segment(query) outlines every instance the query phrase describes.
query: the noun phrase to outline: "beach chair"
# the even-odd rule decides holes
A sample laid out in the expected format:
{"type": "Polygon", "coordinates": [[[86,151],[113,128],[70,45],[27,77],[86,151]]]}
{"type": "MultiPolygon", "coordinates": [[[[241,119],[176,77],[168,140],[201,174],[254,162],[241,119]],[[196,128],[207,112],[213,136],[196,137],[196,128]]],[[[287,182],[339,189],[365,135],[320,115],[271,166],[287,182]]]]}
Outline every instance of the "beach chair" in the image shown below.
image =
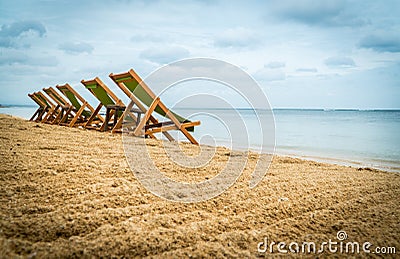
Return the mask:
{"type": "Polygon", "coordinates": [[[96,128],[104,122],[104,118],[98,113],[102,107],[100,105],[95,109],[77,92],[68,84],[63,85],[57,85],[56,87],[69,101],[73,107],[73,112],[74,110],[75,116],[71,120],[66,123],[69,127],[80,126],[87,128],[91,127],[96,128]]]}
{"type": "MultiPolygon", "coordinates": [[[[161,132],[171,141],[175,139],[166,131],[173,130],[180,130],[192,144],[199,144],[189,132],[194,131],[194,126],[200,125],[200,121],[191,121],[178,115],[167,108],[157,95],[156,96],[140,77],[132,69],[125,73],[115,74],[111,73],[109,76],[118,86],[144,114],[144,118],[138,123],[133,133],[136,136],[149,136],[154,138],[154,134],[161,132]],[[163,117],[167,118],[171,121],[159,122],[153,115],[152,115],[154,111],[163,117]]],[[[122,127],[124,116],[130,111],[126,110],[117,123],[116,127],[122,127]]]]}
{"type": "Polygon", "coordinates": [[[59,125],[63,125],[65,121],[67,121],[72,118],[74,117],[72,113],[73,111],[73,106],[60,95],[54,88],[50,87],[46,88],[43,88],[43,90],[61,109],[61,110],[53,121],[52,124],[54,124],[58,123],[59,125]]]}
{"type": "Polygon", "coordinates": [[[30,121],[40,122],[43,118],[43,115],[47,112],[49,111],[50,107],[49,107],[39,98],[35,94],[28,94],[29,97],[38,105],[39,105],[38,109],[35,112],[30,119],[30,121]]]}
{"type": "MultiPolygon", "coordinates": [[[[98,108],[105,107],[106,109],[106,116],[104,122],[101,127],[99,131],[107,131],[109,127],[109,123],[113,117],[114,121],[115,126],[118,116],[122,116],[122,112],[125,108],[125,105],[123,103],[104,83],[97,77],[91,80],[82,80],[81,82],[85,87],[87,89],[99,100],[98,108]]],[[[96,109],[97,114],[101,109],[96,109]]],[[[91,116],[97,115],[96,113],[91,116]]],[[[88,122],[90,124],[90,118],[88,122]]],[[[114,130],[114,127],[111,129],[114,130]]]]}
{"type": "Polygon", "coordinates": [[[45,123],[52,123],[55,118],[57,117],[58,111],[59,106],[50,101],[43,93],[39,91],[40,92],[34,92],[33,95],[43,104],[47,107],[47,112],[40,122],[45,123]]]}

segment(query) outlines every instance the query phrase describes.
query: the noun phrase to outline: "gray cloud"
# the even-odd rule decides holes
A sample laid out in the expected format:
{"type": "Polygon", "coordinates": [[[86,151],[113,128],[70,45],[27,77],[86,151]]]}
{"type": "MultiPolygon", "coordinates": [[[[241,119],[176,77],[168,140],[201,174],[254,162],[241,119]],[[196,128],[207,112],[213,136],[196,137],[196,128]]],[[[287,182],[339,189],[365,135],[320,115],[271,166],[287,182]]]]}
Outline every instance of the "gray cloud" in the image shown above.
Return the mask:
{"type": "Polygon", "coordinates": [[[272,62],[271,62],[267,64],[264,65],[265,68],[275,69],[280,68],[282,68],[286,66],[286,64],[284,62],[274,61],[272,62]]]}
{"type": "Polygon", "coordinates": [[[235,28],[226,30],[217,36],[214,40],[214,45],[218,47],[236,47],[241,48],[246,47],[251,47],[259,44],[260,42],[260,38],[252,31],[248,29],[242,28],[244,27],[238,27],[240,28],[235,28]]]}
{"type": "Polygon", "coordinates": [[[277,81],[281,81],[286,79],[286,73],[282,70],[284,69],[270,68],[263,66],[265,67],[260,70],[259,70],[253,75],[257,80],[266,82],[277,81]]]}
{"type": "Polygon", "coordinates": [[[5,65],[22,64],[27,62],[28,60],[28,56],[25,54],[18,51],[12,50],[14,51],[2,51],[1,55],[0,56],[0,65],[5,65]]]}
{"type": "Polygon", "coordinates": [[[359,43],[359,47],[364,48],[371,49],[378,52],[400,52],[400,38],[399,36],[389,35],[385,35],[381,34],[383,35],[370,35],[363,38],[361,40],[359,43]]]}
{"type": "Polygon", "coordinates": [[[92,53],[92,52],[94,48],[93,46],[87,43],[81,42],[66,42],[59,45],[59,49],[63,50],[66,53],[76,55],[82,53],[88,53],[88,54],[92,53]]]}
{"type": "Polygon", "coordinates": [[[8,24],[2,24],[0,32],[0,47],[11,48],[16,48],[22,44],[22,45],[29,48],[29,44],[24,44],[20,42],[22,38],[30,36],[29,34],[32,33],[40,37],[44,36],[46,32],[45,26],[41,23],[37,21],[21,21],[8,24]]]}
{"type": "Polygon", "coordinates": [[[139,56],[144,59],[155,63],[162,64],[170,63],[170,62],[185,58],[189,56],[190,52],[185,48],[177,46],[172,46],[168,47],[150,48],[149,48],[141,52],[139,56]]]}
{"type": "Polygon", "coordinates": [[[349,57],[339,56],[335,56],[337,57],[330,57],[326,59],[324,63],[329,67],[334,68],[346,68],[355,67],[356,65],[353,59],[349,57]]]}
{"type": "Polygon", "coordinates": [[[25,53],[18,50],[10,49],[6,50],[1,52],[3,53],[0,56],[0,66],[9,65],[16,65],[18,64],[26,66],[33,66],[48,67],[55,66],[59,63],[56,57],[42,54],[43,55],[33,55],[33,56],[25,54],[25,53]]]}
{"type": "Polygon", "coordinates": [[[273,61],[264,65],[264,67],[252,75],[257,79],[257,80],[267,82],[278,81],[282,81],[286,79],[287,78],[284,69],[286,67],[286,63],[284,62],[277,61],[273,61]]]}

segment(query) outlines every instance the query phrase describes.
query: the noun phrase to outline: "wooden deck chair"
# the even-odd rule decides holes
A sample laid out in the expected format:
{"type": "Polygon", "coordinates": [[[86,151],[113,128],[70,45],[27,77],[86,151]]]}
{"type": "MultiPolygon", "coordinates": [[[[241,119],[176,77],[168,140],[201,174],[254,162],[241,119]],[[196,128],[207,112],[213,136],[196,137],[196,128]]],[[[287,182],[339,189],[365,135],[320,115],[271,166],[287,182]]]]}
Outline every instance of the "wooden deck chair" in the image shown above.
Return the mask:
{"type": "MultiPolygon", "coordinates": [[[[109,125],[108,125],[111,118],[114,118],[114,122],[116,123],[117,116],[121,116],[122,112],[125,108],[125,106],[121,100],[97,77],[91,80],[81,80],[81,82],[99,101],[98,108],[104,106],[107,110],[106,117],[102,126],[101,125],[100,131],[104,131],[108,130],[109,125]]],[[[100,109],[96,109],[97,113],[101,110],[100,109]]],[[[98,115],[94,113],[92,116],[98,115]]],[[[90,118],[88,122],[90,124],[90,118]]]]}
{"type": "MultiPolygon", "coordinates": [[[[155,133],[163,132],[170,141],[174,140],[171,135],[169,135],[167,131],[172,130],[180,130],[192,144],[199,144],[189,132],[194,131],[194,126],[200,125],[200,121],[195,121],[193,122],[169,110],[163,103],[158,96],[156,96],[140,77],[132,69],[125,73],[115,74],[111,73],[109,76],[119,87],[145,115],[144,117],[137,126],[133,133],[136,137],[141,135],[154,137],[155,133]],[[160,122],[151,114],[155,111],[162,116],[170,119],[170,121],[160,122]]],[[[121,127],[122,125],[124,116],[121,117],[116,126],[121,127]]]]}
{"type": "Polygon", "coordinates": [[[53,121],[52,124],[62,124],[69,119],[71,119],[74,117],[72,113],[73,111],[73,106],[60,95],[54,88],[50,87],[46,88],[43,88],[43,90],[61,109],[61,110],[53,121]]]}
{"type": "Polygon", "coordinates": [[[57,117],[59,106],[50,101],[43,93],[39,91],[32,94],[48,107],[48,110],[46,114],[41,121],[43,123],[52,123],[55,118],[57,117]]]}
{"type": "Polygon", "coordinates": [[[40,122],[43,118],[43,115],[47,112],[49,111],[50,107],[49,107],[39,98],[34,94],[28,94],[29,97],[38,105],[39,105],[38,109],[35,112],[30,119],[30,121],[40,122]]]}
{"type": "Polygon", "coordinates": [[[104,122],[104,118],[98,113],[102,107],[100,106],[95,109],[76,91],[68,84],[63,85],[57,85],[56,87],[69,101],[74,108],[75,116],[71,120],[66,123],[69,127],[80,126],[85,126],[89,127],[90,126],[96,128],[104,122]],[[89,119],[91,120],[91,123],[88,123],[89,119]]]}

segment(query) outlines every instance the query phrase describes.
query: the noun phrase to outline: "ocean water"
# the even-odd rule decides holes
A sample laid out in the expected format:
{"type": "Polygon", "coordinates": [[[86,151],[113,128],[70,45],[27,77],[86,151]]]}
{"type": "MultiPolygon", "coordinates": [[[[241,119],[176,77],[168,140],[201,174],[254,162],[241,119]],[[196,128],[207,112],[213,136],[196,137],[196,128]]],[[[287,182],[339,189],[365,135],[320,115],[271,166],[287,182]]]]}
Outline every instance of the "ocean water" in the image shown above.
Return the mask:
{"type": "MultiPolygon", "coordinates": [[[[273,109],[275,125],[275,154],[294,156],[325,162],[364,167],[369,167],[400,172],[400,110],[346,110],[290,109],[273,109]]],[[[246,143],[245,134],[232,140],[245,147],[247,146],[251,149],[260,150],[259,144],[262,140],[257,129],[258,121],[254,111],[244,109],[239,111],[248,129],[249,139],[246,143]]],[[[200,116],[201,125],[194,135],[198,137],[207,132],[211,132],[217,140],[217,144],[231,147],[228,137],[228,131],[212,117],[200,116]]],[[[233,112],[232,110],[210,110],[209,112],[228,121],[233,112]]],[[[236,120],[232,120],[231,128],[235,129],[240,122],[236,120]]],[[[259,115],[264,111],[257,111],[259,115]]],[[[267,141],[264,145],[271,145],[267,141]]]]}
{"type": "MultiPolygon", "coordinates": [[[[247,109],[232,110],[226,109],[210,109],[206,110],[186,109],[177,109],[177,112],[189,117],[193,120],[201,120],[201,125],[196,128],[194,135],[203,144],[227,146],[236,149],[243,149],[262,150],[266,152],[271,152],[271,138],[275,143],[275,153],[333,163],[364,167],[370,167],[392,171],[400,172],[400,110],[315,110],[293,109],[274,109],[273,114],[274,125],[261,125],[256,114],[264,116],[265,111],[255,111],[247,109]],[[267,130],[263,137],[262,129],[267,130]]],[[[17,116],[28,119],[35,112],[35,107],[10,107],[8,108],[0,108],[0,112],[17,116]]],[[[272,120],[263,120],[268,122],[272,120]]]]}
{"type": "Polygon", "coordinates": [[[33,106],[9,106],[5,107],[1,107],[0,109],[0,113],[5,114],[7,114],[15,116],[26,119],[30,119],[30,118],[34,113],[37,109],[37,107],[33,106]]]}
{"type": "Polygon", "coordinates": [[[400,111],[368,110],[275,110],[276,129],[277,137],[277,153],[290,154],[307,157],[316,158],[323,161],[366,166],[392,171],[400,172],[400,111]]]}

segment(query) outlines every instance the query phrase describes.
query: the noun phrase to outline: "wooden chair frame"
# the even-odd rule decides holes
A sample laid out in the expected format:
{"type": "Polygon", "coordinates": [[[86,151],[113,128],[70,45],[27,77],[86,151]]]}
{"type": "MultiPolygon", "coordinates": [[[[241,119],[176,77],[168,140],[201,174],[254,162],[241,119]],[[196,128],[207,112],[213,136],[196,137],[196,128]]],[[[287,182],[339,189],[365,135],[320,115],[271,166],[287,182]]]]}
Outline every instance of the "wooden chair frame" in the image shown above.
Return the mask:
{"type": "MultiPolygon", "coordinates": [[[[99,131],[104,131],[108,130],[108,124],[112,117],[116,121],[120,109],[121,110],[125,110],[126,107],[120,99],[97,77],[96,78],[89,80],[81,80],[81,82],[85,87],[87,89],[99,100],[99,105],[95,112],[89,120],[87,124],[91,122],[91,119],[99,113],[101,107],[105,106],[107,110],[106,117],[99,131]],[[106,103],[99,97],[93,89],[97,87],[104,91],[108,98],[111,103],[106,103]]],[[[112,130],[114,130],[115,124],[112,130]]]]}
{"type": "Polygon", "coordinates": [[[50,87],[46,88],[43,88],[43,90],[61,109],[61,110],[53,121],[52,124],[62,124],[69,119],[74,117],[73,112],[73,106],[60,95],[54,88],[50,87]]]}
{"type": "MultiPolygon", "coordinates": [[[[133,69],[132,69],[127,72],[118,74],[111,73],[109,76],[117,85],[131,100],[144,114],[144,118],[139,123],[133,133],[136,136],[148,136],[155,138],[154,134],[160,132],[164,134],[170,141],[174,141],[174,138],[166,131],[173,130],[180,130],[192,144],[198,145],[198,143],[188,131],[187,128],[189,128],[200,125],[200,121],[194,121],[180,122],[174,113],[169,110],[160,99],[158,96],[156,96],[143,80],[136,73],[133,69]],[[124,83],[129,81],[136,81],[153,100],[150,106],[146,108],[139,99],[124,83]],[[159,122],[152,114],[158,106],[171,121],[167,122],[159,122]]],[[[121,117],[115,127],[122,127],[124,117],[128,111],[126,109],[124,113],[121,117]]]]}
{"type": "Polygon", "coordinates": [[[43,123],[52,123],[55,119],[57,117],[58,113],[59,106],[50,101],[43,93],[39,91],[32,94],[34,95],[45,104],[48,108],[48,110],[46,114],[42,120],[40,121],[43,123]]]}
{"type": "Polygon", "coordinates": [[[96,125],[100,125],[104,122],[104,118],[98,113],[102,107],[100,106],[95,109],[76,91],[67,83],[63,85],[57,85],[56,87],[68,100],[69,98],[67,92],[71,93],[76,99],[80,106],[74,106],[73,102],[70,100],[71,104],[74,108],[75,116],[66,124],[70,127],[79,126],[88,127],[92,125],[92,124],[96,125]],[[84,116],[85,112],[90,112],[90,116],[87,118],[84,116]],[[96,114],[95,116],[92,114],[96,114]],[[89,121],[90,119],[90,123],[88,123],[89,121]],[[89,111],[85,110],[88,109],[89,111]]]}
{"type": "Polygon", "coordinates": [[[38,109],[35,112],[30,119],[30,121],[33,121],[38,122],[42,121],[43,117],[44,114],[49,111],[49,107],[39,98],[34,93],[32,94],[28,94],[28,95],[35,103],[39,105],[38,109]]]}

